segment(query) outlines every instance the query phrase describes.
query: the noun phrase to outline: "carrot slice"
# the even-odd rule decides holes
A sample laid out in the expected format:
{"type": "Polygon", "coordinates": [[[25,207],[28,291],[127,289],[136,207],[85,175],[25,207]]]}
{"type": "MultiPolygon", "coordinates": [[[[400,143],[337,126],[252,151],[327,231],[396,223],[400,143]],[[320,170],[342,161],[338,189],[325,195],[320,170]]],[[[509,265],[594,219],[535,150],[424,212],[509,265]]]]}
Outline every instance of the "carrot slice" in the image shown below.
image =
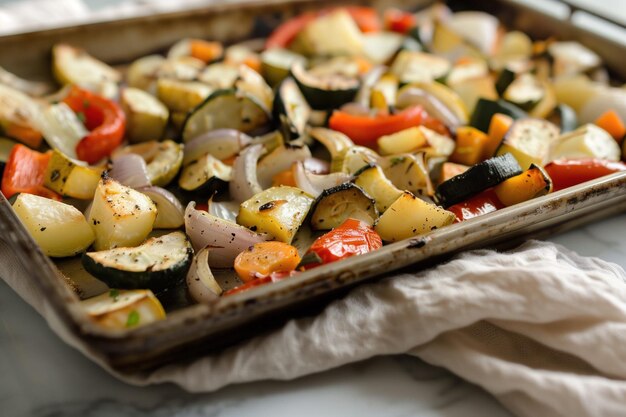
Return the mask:
{"type": "Polygon", "coordinates": [[[454,152],[450,157],[450,161],[461,164],[471,166],[481,161],[485,146],[488,140],[487,135],[474,127],[462,126],[457,129],[457,134],[456,147],[454,152]]]}
{"type": "Polygon", "coordinates": [[[497,113],[492,116],[489,126],[488,133],[488,139],[485,145],[482,157],[483,160],[493,157],[496,151],[513,122],[513,119],[509,116],[501,113],[497,113]]]}
{"type": "Polygon", "coordinates": [[[624,138],[626,134],[626,127],[624,122],[616,111],[612,109],[609,109],[597,118],[594,123],[598,126],[605,130],[620,144],[624,138]]]}
{"type": "Polygon", "coordinates": [[[238,255],[235,260],[234,265],[235,270],[242,281],[247,282],[251,281],[257,278],[267,276],[275,272],[286,272],[294,270],[300,261],[300,257],[296,248],[286,243],[275,241],[258,243],[238,255]]]}
{"type": "Polygon", "coordinates": [[[191,56],[200,60],[206,63],[214,61],[218,59],[222,56],[223,52],[223,45],[219,42],[212,42],[198,39],[190,40],[190,52],[191,56]]]}
{"type": "Polygon", "coordinates": [[[272,186],[279,186],[283,185],[288,186],[297,187],[294,174],[294,170],[293,166],[275,175],[272,180],[272,186]]]}

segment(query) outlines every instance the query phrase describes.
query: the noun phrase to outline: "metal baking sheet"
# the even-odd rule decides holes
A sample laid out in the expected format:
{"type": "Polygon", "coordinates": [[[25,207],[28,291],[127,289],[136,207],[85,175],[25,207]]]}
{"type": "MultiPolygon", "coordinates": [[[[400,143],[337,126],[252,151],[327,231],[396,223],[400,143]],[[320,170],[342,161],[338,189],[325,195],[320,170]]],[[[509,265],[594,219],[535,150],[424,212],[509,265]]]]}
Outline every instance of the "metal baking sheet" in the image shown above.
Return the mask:
{"type": "MultiPolygon", "coordinates": [[[[362,282],[411,265],[413,269],[431,265],[459,251],[471,248],[510,245],[525,239],[550,234],[626,210],[626,173],[620,173],[561,191],[433,232],[427,235],[388,245],[377,251],[305,272],[293,278],[237,295],[222,298],[214,305],[194,305],[171,312],[166,320],[131,330],[110,330],[99,327],[89,320],[83,312],[77,295],[51,260],[43,254],[21,225],[5,198],[0,195],[0,240],[7,242],[22,262],[24,280],[38,289],[66,328],[89,344],[93,352],[118,370],[144,369],[192,355],[218,349],[296,316],[320,310],[326,302],[362,282]]],[[[136,57],[164,49],[182,37],[194,36],[232,42],[265,35],[282,20],[308,9],[335,4],[331,1],[294,0],[288,1],[256,2],[209,6],[202,9],[9,36],[0,38],[0,65],[25,77],[45,79],[50,76],[49,50],[56,42],[66,42],[82,46],[98,57],[114,64],[122,64],[136,57]]],[[[624,46],[508,0],[478,1],[449,1],[453,8],[486,10],[501,18],[508,27],[523,30],[535,37],[555,36],[578,40],[599,52],[615,77],[626,78],[626,70],[618,60],[626,53],[624,46]]],[[[429,5],[432,1],[384,1],[344,2],[369,4],[382,9],[393,6],[414,10],[429,5]]],[[[70,261],[58,261],[61,270],[76,280],[80,280],[80,267],[70,261]]],[[[82,286],[95,294],[103,290],[92,284],[82,286]]]]}

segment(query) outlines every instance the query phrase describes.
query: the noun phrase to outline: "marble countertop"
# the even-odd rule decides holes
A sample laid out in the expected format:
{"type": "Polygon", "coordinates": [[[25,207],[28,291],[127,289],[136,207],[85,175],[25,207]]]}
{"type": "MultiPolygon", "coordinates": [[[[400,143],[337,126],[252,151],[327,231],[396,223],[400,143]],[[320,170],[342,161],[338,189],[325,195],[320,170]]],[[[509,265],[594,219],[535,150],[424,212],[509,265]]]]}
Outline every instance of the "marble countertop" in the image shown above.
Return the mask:
{"type": "MultiPolygon", "coordinates": [[[[265,415],[284,415],[337,417],[358,415],[362,417],[431,416],[435,417],[472,416],[498,417],[511,416],[495,399],[478,387],[467,383],[443,369],[431,366],[415,358],[407,356],[380,357],[288,382],[261,382],[232,386],[211,394],[189,394],[172,385],[137,388],[119,382],[58,339],[35,312],[0,281],[0,415],[10,417],[167,417],[197,417],[201,416],[238,417],[265,415]]],[[[585,255],[599,257],[626,267],[626,242],[623,238],[626,213],[549,239],[585,255]]]]}

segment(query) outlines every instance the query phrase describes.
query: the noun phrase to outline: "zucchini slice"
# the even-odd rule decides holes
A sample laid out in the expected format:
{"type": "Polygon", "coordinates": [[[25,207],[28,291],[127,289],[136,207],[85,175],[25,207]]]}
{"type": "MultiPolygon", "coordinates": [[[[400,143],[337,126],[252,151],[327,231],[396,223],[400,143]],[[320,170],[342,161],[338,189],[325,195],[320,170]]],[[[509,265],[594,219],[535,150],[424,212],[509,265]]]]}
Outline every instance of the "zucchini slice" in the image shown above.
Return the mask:
{"type": "Polygon", "coordinates": [[[359,187],[352,183],[344,183],[323,191],[313,205],[310,223],[313,230],[329,230],[339,226],[349,218],[353,218],[364,221],[371,226],[378,217],[378,211],[374,200],[369,196],[359,187]]]}
{"type": "Polygon", "coordinates": [[[202,134],[212,130],[223,128],[229,128],[253,135],[266,132],[270,126],[270,116],[263,106],[248,94],[229,89],[216,91],[208,97],[189,114],[183,125],[182,134],[183,141],[187,142],[202,134]]]}
{"type": "Polygon", "coordinates": [[[480,98],[473,110],[469,124],[474,127],[483,132],[488,132],[489,126],[492,116],[496,113],[502,113],[516,119],[527,117],[527,114],[521,109],[513,104],[503,100],[491,100],[484,98],[480,98]]]}
{"type": "Polygon", "coordinates": [[[389,208],[386,212],[381,215],[375,226],[375,230],[385,242],[394,242],[427,233],[447,225],[453,223],[456,217],[453,213],[443,209],[434,204],[425,201],[415,196],[406,190],[389,208]]]}
{"type": "Polygon", "coordinates": [[[575,130],[578,125],[578,118],[576,113],[573,108],[567,105],[562,103],[557,105],[547,117],[549,121],[560,127],[561,133],[571,132],[571,131],[575,130]]]}
{"type": "Polygon", "coordinates": [[[52,190],[57,192],[62,195],[79,199],[92,199],[104,168],[93,167],[79,164],[77,161],[72,160],[59,151],[54,150],[45,172],[44,177],[44,185],[52,190]]]}
{"type": "Polygon", "coordinates": [[[503,95],[504,99],[516,105],[522,109],[527,111],[531,109],[541,101],[545,95],[545,91],[542,84],[534,75],[526,73],[518,76],[506,89],[503,95]]]}
{"type": "Polygon", "coordinates": [[[510,178],[523,172],[516,159],[510,154],[505,154],[484,161],[471,167],[466,171],[440,184],[436,189],[436,197],[438,202],[445,207],[447,207],[463,201],[472,196],[486,189],[494,186],[510,178]]]}
{"type": "Polygon", "coordinates": [[[293,78],[289,77],[283,80],[278,87],[274,100],[273,107],[273,116],[275,120],[280,122],[284,136],[290,140],[293,140],[304,136],[307,123],[311,115],[311,109],[307,101],[302,94],[299,88],[293,78]]]}
{"type": "Polygon", "coordinates": [[[384,213],[391,205],[402,193],[402,191],[395,187],[391,181],[386,177],[381,167],[377,165],[368,165],[354,175],[356,175],[354,183],[360,187],[375,200],[377,209],[380,213],[384,213]]]}
{"type": "Polygon", "coordinates": [[[196,195],[207,197],[223,190],[231,179],[231,175],[232,171],[231,167],[225,164],[210,154],[206,154],[197,160],[190,163],[184,167],[178,181],[180,188],[196,195]]]}
{"type": "Polygon", "coordinates": [[[150,238],[138,247],[120,247],[103,251],[85,253],[82,258],[82,263],[86,270],[112,288],[127,289],[150,289],[155,292],[161,291],[173,287],[184,279],[193,259],[193,250],[191,244],[184,233],[177,231],[163,236],[150,238]]]}
{"type": "Polygon", "coordinates": [[[313,109],[320,110],[327,110],[337,108],[353,100],[357,93],[360,85],[359,79],[355,77],[351,77],[341,73],[317,74],[312,71],[307,71],[302,62],[296,62],[291,69],[291,74],[307,101],[313,109]]]}
{"type": "Polygon", "coordinates": [[[255,195],[241,204],[239,213],[237,217],[237,223],[247,227],[259,233],[267,233],[277,240],[287,243],[291,243],[296,233],[304,221],[314,201],[312,197],[298,188],[286,186],[271,187],[255,195]]]}
{"type": "Polygon", "coordinates": [[[507,132],[501,144],[497,150],[495,155],[502,155],[508,153],[513,155],[523,169],[527,169],[532,164],[543,166],[549,162],[552,150],[559,139],[559,128],[551,122],[542,119],[524,118],[513,123],[507,132]]]}
{"type": "Polygon", "coordinates": [[[270,85],[275,86],[281,83],[289,74],[291,67],[297,62],[305,63],[307,59],[303,56],[287,49],[279,48],[273,48],[263,51],[261,54],[261,73],[270,85]]]}
{"type": "Polygon", "coordinates": [[[126,80],[129,87],[137,88],[154,94],[156,93],[156,84],[158,77],[159,70],[165,61],[163,56],[154,54],[142,57],[132,62],[128,68],[126,75],[126,80]]]}

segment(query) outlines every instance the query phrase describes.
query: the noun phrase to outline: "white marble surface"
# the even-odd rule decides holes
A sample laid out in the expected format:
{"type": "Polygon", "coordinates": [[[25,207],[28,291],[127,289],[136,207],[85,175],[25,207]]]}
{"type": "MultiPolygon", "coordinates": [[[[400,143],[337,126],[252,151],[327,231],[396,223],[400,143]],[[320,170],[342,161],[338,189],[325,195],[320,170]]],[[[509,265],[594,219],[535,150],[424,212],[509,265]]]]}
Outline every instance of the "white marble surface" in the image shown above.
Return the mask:
{"type": "MultiPolygon", "coordinates": [[[[203,416],[236,417],[273,415],[338,417],[343,416],[379,417],[422,416],[474,416],[497,417],[511,416],[489,394],[442,369],[430,366],[415,358],[404,356],[377,358],[288,382],[261,382],[229,387],[212,394],[192,395],[170,385],[141,388],[132,387],[119,382],[60,341],[47,327],[44,321],[4,284],[0,282],[0,417],[132,417],[155,416],[198,417],[203,416]]],[[[626,266],[626,241],[623,237],[626,226],[626,213],[550,239],[586,255],[595,256],[626,266]]]]}

